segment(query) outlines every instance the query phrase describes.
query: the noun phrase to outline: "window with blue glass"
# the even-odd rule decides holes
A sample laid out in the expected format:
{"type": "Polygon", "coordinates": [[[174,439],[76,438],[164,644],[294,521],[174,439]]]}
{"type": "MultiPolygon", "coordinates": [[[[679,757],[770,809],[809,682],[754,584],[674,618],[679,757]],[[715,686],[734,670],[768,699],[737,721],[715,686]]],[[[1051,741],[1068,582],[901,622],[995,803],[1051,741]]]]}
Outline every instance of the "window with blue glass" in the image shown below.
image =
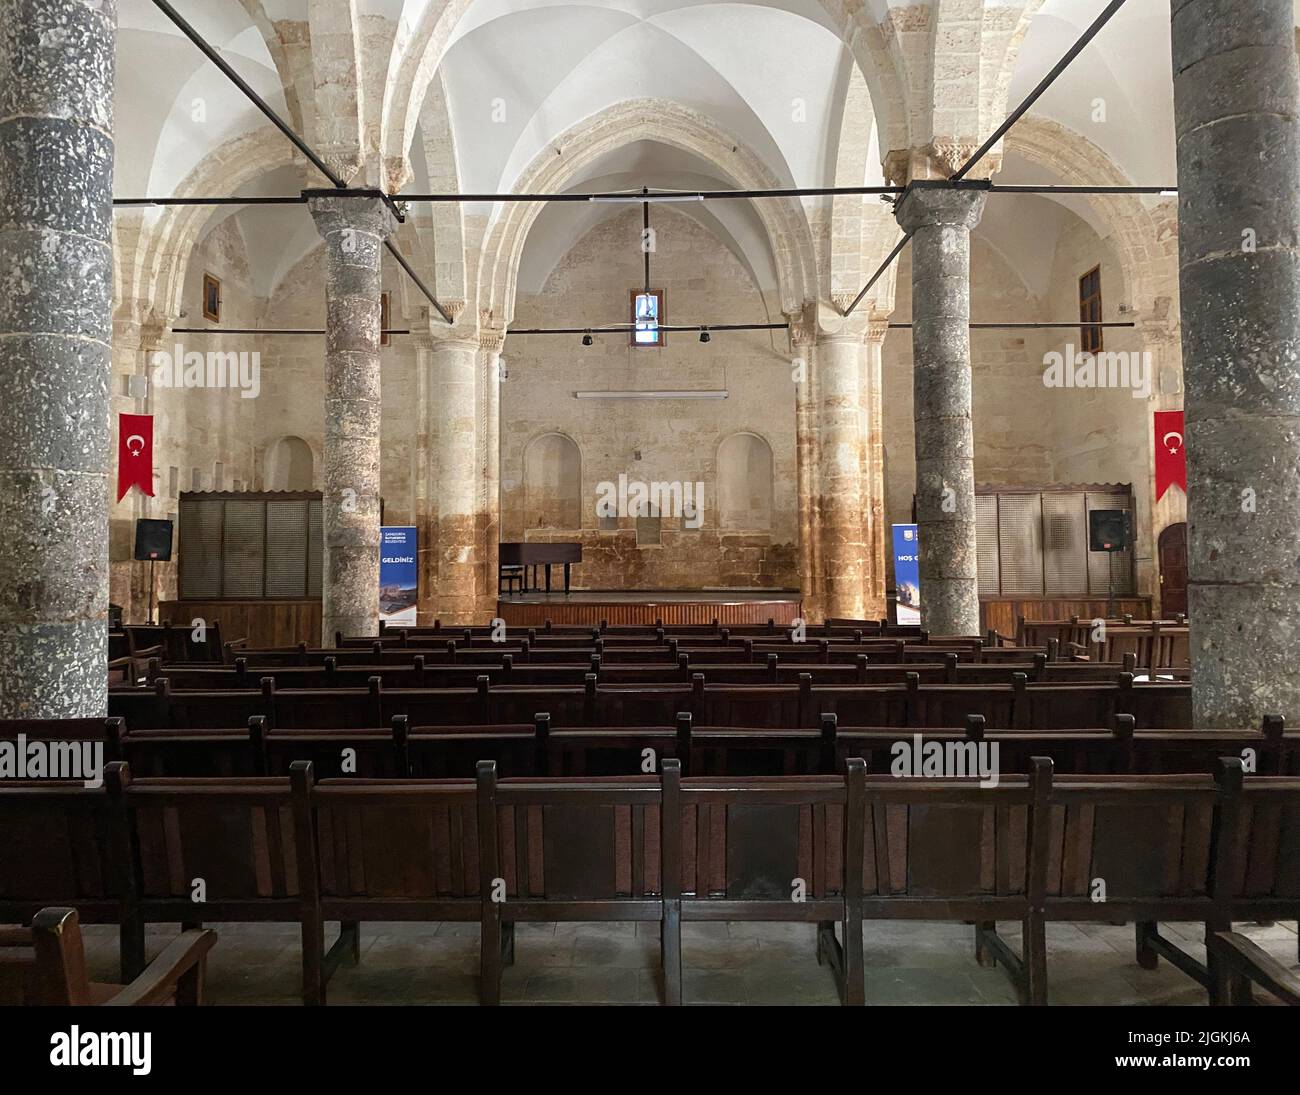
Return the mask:
{"type": "Polygon", "coordinates": [[[664,346],[664,332],[661,326],[664,322],[663,290],[632,290],[631,297],[632,324],[631,345],[641,347],[664,346]]]}

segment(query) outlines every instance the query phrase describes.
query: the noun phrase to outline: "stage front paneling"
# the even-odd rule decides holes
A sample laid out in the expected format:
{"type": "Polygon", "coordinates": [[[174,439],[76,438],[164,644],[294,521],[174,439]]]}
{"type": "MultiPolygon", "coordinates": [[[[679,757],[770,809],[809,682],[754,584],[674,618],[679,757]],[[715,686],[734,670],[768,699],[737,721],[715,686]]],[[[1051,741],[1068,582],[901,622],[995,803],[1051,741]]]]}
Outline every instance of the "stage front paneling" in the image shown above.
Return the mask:
{"type": "Polygon", "coordinates": [[[767,623],[769,619],[782,626],[787,626],[802,615],[801,602],[795,593],[789,599],[763,596],[733,598],[720,591],[713,600],[709,594],[691,594],[689,599],[675,599],[670,595],[649,593],[642,595],[631,591],[617,594],[590,592],[568,596],[553,595],[551,599],[498,600],[498,614],[510,626],[540,627],[548,620],[557,625],[588,624],[595,626],[603,620],[610,625],[654,625],[658,618],[666,625],[708,625],[716,618],[722,626],[767,623]]]}

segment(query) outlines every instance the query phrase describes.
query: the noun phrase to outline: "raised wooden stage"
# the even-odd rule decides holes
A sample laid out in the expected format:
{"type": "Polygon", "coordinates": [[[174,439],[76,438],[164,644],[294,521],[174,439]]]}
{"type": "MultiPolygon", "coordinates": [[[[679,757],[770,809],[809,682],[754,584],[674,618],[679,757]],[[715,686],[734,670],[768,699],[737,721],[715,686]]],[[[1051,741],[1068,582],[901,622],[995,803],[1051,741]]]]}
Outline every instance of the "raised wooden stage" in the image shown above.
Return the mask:
{"type": "Polygon", "coordinates": [[[710,624],[715,618],[721,625],[764,624],[770,619],[779,625],[788,625],[801,616],[801,602],[798,590],[744,591],[712,590],[649,590],[645,591],[580,591],[567,594],[532,592],[498,600],[498,614],[510,626],[542,626],[548,619],[555,624],[598,624],[603,620],[610,625],[654,625],[657,619],[668,625],[710,624]]]}

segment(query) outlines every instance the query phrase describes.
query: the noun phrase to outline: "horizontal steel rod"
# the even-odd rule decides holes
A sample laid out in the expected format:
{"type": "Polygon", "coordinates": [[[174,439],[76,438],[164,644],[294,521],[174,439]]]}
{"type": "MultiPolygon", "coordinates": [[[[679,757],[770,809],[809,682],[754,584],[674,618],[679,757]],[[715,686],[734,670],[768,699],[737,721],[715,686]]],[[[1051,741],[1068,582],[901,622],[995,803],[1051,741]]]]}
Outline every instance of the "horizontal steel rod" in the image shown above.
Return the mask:
{"type": "MultiPolygon", "coordinates": [[[[323,335],[327,333],[325,329],[240,328],[171,328],[171,334],[238,335],[323,335]]],[[[381,331],[381,335],[408,335],[412,332],[408,329],[387,329],[381,331]]]]}
{"type": "Polygon", "coordinates": [[[300,196],[236,196],[228,197],[114,198],[113,203],[114,207],[142,206],[214,206],[239,205],[294,205],[305,204],[305,197],[300,196]]]}
{"type": "MultiPolygon", "coordinates": [[[[986,191],[993,194],[1154,194],[1172,196],[1177,195],[1177,187],[1168,185],[993,184],[986,191]]],[[[292,205],[305,203],[306,199],[300,196],[166,197],[128,197],[112,199],[114,207],[157,206],[292,205]]],[[[390,195],[388,196],[395,202],[587,202],[609,195],[595,194],[390,195]]],[[[774,191],[729,191],[695,192],[688,196],[709,200],[725,198],[803,197],[807,196],[903,193],[905,187],[874,187],[870,188],[805,188],[774,191]]],[[[618,196],[627,198],[629,204],[642,204],[645,198],[634,194],[618,196]]]]}

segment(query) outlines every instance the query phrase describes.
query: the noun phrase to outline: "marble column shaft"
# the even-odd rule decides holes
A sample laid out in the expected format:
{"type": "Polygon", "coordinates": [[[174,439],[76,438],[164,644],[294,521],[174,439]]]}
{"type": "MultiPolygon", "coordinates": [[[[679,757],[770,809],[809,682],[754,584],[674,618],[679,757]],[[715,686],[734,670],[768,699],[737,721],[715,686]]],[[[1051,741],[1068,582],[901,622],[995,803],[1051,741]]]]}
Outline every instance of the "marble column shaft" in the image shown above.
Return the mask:
{"type": "Polygon", "coordinates": [[[116,0],[0,0],[0,400],[7,422],[0,434],[0,518],[5,548],[0,554],[0,718],[70,718],[106,715],[107,663],[109,396],[111,361],[113,118],[116,0]]]}
{"type": "Polygon", "coordinates": [[[913,185],[898,204],[896,217],[903,228],[912,232],[912,321],[917,514],[922,625],[936,635],[978,635],[980,631],[973,457],[972,386],[969,333],[970,271],[970,232],[980,219],[985,199],[983,192],[913,185]]]}
{"type": "Polygon", "coordinates": [[[482,436],[480,442],[481,462],[478,523],[482,562],[479,578],[479,605],[476,613],[480,620],[493,618],[497,615],[500,525],[499,483],[500,475],[500,455],[501,353],[503,337],[499,331],[485,331],[480,336],[480,369],[481,387],[480,428],[482,436]]]}
{"type": "Polygon", "coordinates": [[[396,225],[383,200],[369,197],[321,197],[310,199],[310,211],[326,244],[325,438],[323,464],[323,527],[324,549],[322,643],[331,647],[337,634],[366,635],[378,633],[379,600],[381,400],[380,364],[381,264],[385,240],[396,225]]]}
{"type": "Polygon", "coordinates": [[[1300,718],[1300,677],[1295,654],[1300,644],[1300,90],[1292,0],[1172,0],[1171,19],[1179,198],[1179,258],[1188,468],[1189,597],[1194,723],[1204,727],[1254,727],[1267,712],[1300,718]]]}

